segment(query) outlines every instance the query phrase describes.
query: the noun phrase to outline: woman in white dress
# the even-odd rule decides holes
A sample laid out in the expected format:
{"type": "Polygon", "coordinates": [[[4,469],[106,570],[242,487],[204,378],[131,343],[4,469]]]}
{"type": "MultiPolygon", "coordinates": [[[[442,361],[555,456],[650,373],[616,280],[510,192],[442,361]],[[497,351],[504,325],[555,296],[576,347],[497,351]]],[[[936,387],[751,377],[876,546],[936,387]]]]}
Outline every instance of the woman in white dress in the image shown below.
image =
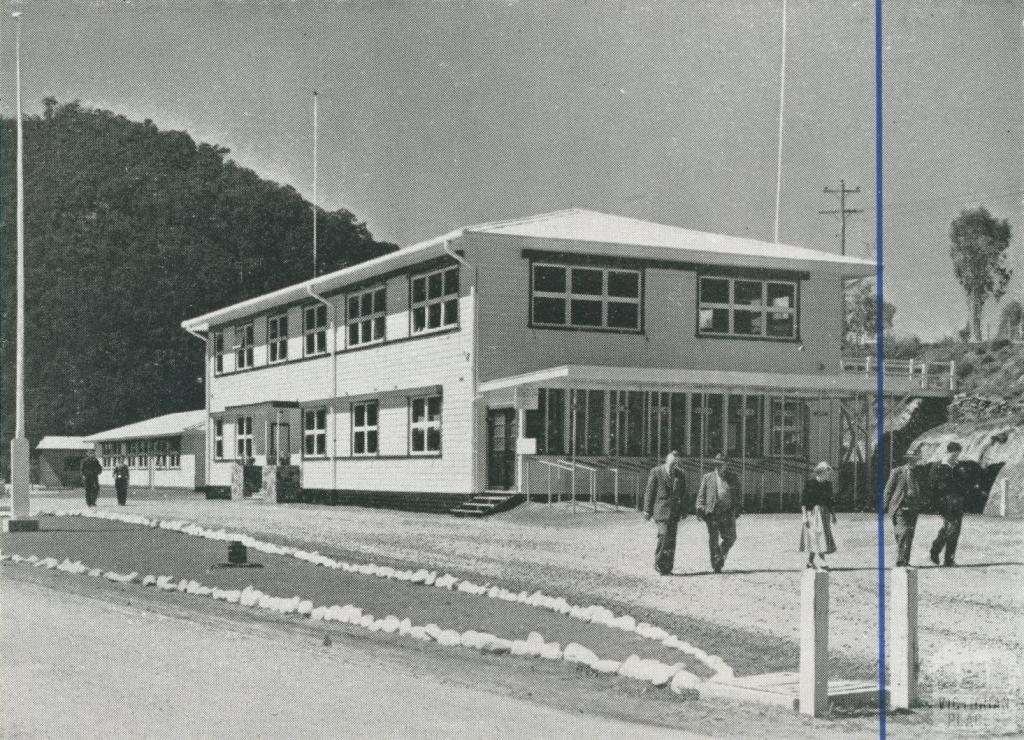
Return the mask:
{"type": "Polygon", "coordinates": [[[831,527],[837,520],[833,508],[833,487],[829,478],[832,468],[828,463],[823,461],[815,467],[814,476],[806,481],[801,495],[802,525],[800,551],[808,553],[807,567],[822,570],[828,570],[824,557],[837,551],[831,527]]]}

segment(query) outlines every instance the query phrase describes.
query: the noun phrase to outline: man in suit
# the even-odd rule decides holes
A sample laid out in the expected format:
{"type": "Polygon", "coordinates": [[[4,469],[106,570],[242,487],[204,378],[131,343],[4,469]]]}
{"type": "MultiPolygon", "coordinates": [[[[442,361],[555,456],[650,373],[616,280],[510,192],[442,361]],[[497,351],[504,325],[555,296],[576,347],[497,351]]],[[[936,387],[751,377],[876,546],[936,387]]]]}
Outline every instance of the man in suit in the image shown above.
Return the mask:
{"type": "Polygon", "coordinates": [[[705,522],[708,530],[710,559],[713,570],[717,573],[722,572],[728,553],[737,539],[735,521],[742,512],[742,494],[739,479],[730,469],[730,463],[724,454],[718,453],[713,459],[715,470],[704,475],[702,479],[696,504],[696,515],[705,522]]]}
{"type": "Polygon", "coordinates": [[[930,558],[937,566],[940,562],[940,555],[944,554],[942,564],[947,567],[955,566],[955,554],[960,534],[967,488],[967,482],[957,460],[963,447],[954,440],[947,445],[946,453],[941,462],[931,468],[928,483],[931,496],[938,505],[939,512],[943,520],[942,526],[930,549],[930,558]]]}
{"type": "Polygon", "coordinates": [[[897,547],[896,567],[905,567],[909,565],[917,520],[923,505],[920,489],[919,478],[920,472],[916,466],[918,458],[915,451],[907,451],[904,464],[893,469],[885,486],[883,511],[891,515],[897,547]]]}
{"type": "Polygon", "coordinates": [[[118,504],[122,506],[126,505],[130,475],[130,471],[128,465],[122,462],[114,467],[113,474],[118,504]]]}
{"type": "Polygon", "coordinates": [[[102,471],[102,465],[94,453],[90,451],[82,461],[80,466],[80,470],[85,490],[86,503],[88,507],[95,507],[99,492],[99,476],[102,471]]]}
{"type": "Polygon", "coordinates": [[[662,575],[670,575],[673,568],[678,522],[685,517],[685,481],[681,471],[677,465],[677,454],[674,450],[666,456],[665,463],[654,468],[650,471],[643,501],[643,515],[646,520],[653,519],[657,527],[657,541],[655,555],[655,570],[662,575]]]}

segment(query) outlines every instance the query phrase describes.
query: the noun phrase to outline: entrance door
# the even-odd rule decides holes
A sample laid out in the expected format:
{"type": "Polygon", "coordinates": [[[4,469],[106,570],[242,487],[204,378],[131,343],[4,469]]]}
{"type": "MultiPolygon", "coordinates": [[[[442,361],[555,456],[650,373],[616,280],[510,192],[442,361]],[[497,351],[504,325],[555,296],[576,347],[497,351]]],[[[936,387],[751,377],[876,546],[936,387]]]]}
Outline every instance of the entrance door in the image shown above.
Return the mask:
{"type": "Polygon", "coordinates": [[[281,463],[282,458],[287,459],[290,457],[290,425],[287,423],[271,423],[270,428],[271,431],[270,436],[267,460],[267,465],[276,465],[281,463]]]}
{"type": "Polygon", "coordinates": [[[488,489],[512,489],[515,484],[515,441],[517,434],[514,410],[510,409],[488,410],[487,420],[488,438],[488,489]]]}

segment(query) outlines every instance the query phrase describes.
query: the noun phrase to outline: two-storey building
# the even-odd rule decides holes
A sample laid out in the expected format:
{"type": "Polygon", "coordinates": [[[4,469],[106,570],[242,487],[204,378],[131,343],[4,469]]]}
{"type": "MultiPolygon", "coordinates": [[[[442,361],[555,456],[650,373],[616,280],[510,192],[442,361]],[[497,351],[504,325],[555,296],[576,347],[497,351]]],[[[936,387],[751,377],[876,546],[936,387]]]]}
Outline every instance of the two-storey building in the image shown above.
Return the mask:
{"type": "MultiPolygon", "coordinates": [[[[875,274],[874,262],[814,250],[707,233],[575,209],[528,218],[473,226],[182,322],[207,348],[207,483],[228,486],[234,460],[299,464],[302,489],[332,493],[337,499],[373,502],[416,494],[455,498],[493,490],[518,491],[542,497],[574,489],[591,494],[633,496],[646,465],[675,448],[694,477],[718,451],[732,456],[762,508],[796,490],[809,464],[828,459],[838,468],[870,450],[876,373],[849,371],[842,359],[844,281],[875,274]]],[[[892,410],[911,396],[949,394],[948,381],[913,368],[886,381],[892,410]]]]}

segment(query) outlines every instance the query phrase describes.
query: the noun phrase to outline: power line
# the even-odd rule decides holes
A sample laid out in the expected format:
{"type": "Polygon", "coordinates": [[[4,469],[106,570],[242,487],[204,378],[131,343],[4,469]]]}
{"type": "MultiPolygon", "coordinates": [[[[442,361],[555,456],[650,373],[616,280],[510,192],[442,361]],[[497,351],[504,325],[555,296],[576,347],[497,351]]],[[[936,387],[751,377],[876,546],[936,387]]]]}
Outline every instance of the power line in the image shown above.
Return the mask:
{"type": "Polygon", "coordinates": [[[840,198],[840,205],[839,209],[827,210],[819,211],[819,215],[838,215],[841,223],[841,229],[840,238],[842,255],[846,255],[846,219],[848,214],[862,213],[864,209],[850,209],[846,208],[846,194],[860,194],[860,186],[849,190],[845,185],[845,181],[841,179],[839,189],[833,189],[826,186],[822,191],[826,194],[838,194],[840,198]]]}

